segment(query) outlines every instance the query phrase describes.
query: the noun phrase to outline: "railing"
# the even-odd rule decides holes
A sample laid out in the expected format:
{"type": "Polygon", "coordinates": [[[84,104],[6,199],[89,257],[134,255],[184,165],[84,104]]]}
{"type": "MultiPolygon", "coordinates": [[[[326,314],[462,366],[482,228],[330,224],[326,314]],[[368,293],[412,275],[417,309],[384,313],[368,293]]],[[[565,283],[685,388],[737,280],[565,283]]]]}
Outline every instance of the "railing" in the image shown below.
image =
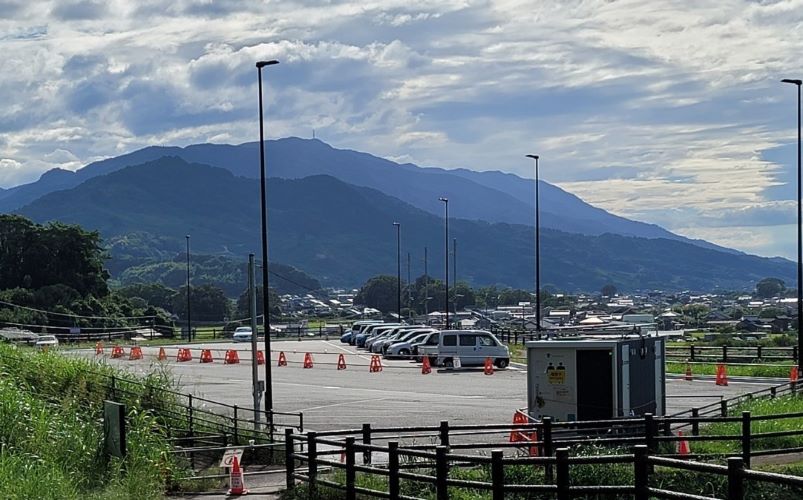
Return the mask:
{"type": "Polygon", "coordinates": [[[797,346],[791,347],[772,347],[760,346],[744,347],[726,346],[699,346],[690,345],[686,346],[666,346],[666,360],[673,361],[710,362],[753,362],[757,360],[768,361],[797,361],[798,357],[797,346]]]}

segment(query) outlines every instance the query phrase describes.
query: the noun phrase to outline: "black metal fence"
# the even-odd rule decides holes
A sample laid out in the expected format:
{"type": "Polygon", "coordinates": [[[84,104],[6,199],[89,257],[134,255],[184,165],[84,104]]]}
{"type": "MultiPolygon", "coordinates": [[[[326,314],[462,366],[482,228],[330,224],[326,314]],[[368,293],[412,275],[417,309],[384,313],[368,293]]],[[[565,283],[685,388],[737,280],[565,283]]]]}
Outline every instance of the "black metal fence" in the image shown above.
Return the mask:
{"type": "Polygon", "coordinates": [[[501,498],[506,493],[545,493],[565,498],[585,492],[631,495],[641,498],[701,498],[649,487],[649,477],[654,465],[727,476],[728,498],[741,499],[744,494],[743,482],[767,481],[790,486],[803,486],[803,479],[749,470],[753,457],[799,453],[803,452],[803,412],[756,416],[748,412],[731,415],[734,406],[748,399],[795,394],[796,384],[789,383],[672,416],[658,417],[648,414],[643,417],[581,422],[555,422],[549,418],[525,424],[469,425],[451,425],[445,420],[436,427],[399,427],[377,428],[365,423],[360,429],[297,434],[290,428],[285,430],[287,488],[293,489],[298,480],[306,483],[312,495],[320,485],[345,491],[346,499],[358,493],[369,496],[401,498],[398,486],[400,478],[434,486],[437,498],[447,498],[450,487],[488,490],[493,498],[501,498]],[[632,483],[612,486],[571,486],[570,466],[574,464],[632,464],[635,479],[632,483]],[[506,467],[526,464],[543,467],[546,484],[512,484],[504,480],[506,467]],[[450,469],[488,467],[491,475],[486,482],[449,477],[450,469]],[[381,478],[387,489],[380,491],[358,486],[355,480],[357,472],[381,478]],[[589,445],[599,450],[619,450],[617,455],[570,457],[568,450],[589,445]],[[683,440],[691,448],[699,448],[702,443],[725,443],[718,452],[698,453],[676,449],[683,440]],[[754,428],[765,422],[793,420],[790,430],[756,432],[754,428]],[[734,428],[730,435],[701,432],[708,424],[727,424],[734,428]],[[326,468],[346,474],[339,478],[318,474],[326,468]],[[724,460],[728,465],[689,462],[695,460],[724,460]],[[306,474],[297,471],[296,462],[307,467],[306,474]],[[633,449],[633,454],[622,454],[621,449],[633,449]],[[362,454],[361,465],[355,458],[362,454]],[[508,439],[514,435],[521,439],[508,439]]]}
{"type": "Polygon", "coordinates": [[[798,357],[797,346],[789,347],[743,346],[700,346],[689,345],[685,346],[666,346],[666,359],[672,361],[711,362],[745,362],[768,361],[797,361],[798,357]]]}

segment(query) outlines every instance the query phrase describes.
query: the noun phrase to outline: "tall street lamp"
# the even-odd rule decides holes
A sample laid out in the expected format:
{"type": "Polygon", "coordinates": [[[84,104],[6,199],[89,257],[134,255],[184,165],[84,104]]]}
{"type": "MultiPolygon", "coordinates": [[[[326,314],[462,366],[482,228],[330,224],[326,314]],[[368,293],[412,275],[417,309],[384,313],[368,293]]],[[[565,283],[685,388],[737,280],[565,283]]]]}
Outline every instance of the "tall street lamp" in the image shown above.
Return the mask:
{"type": "MultiPolygon", "coordinates": [[[[260,145],[260,173],[261,219],[262,270],[263,298],[263,314],[265,357],[266,358],[265,369],[266,380],[265,387],[265,411],[271,433],[273,428],[273,405],[272,392],[270,335],[269,302],[268,256],[266,181],[264,139],[263,100],[262,81],[262,68],[273,65],[278,64],[277,60],[257,61],[259,92],[259,123],[260,145]]],[[[252,333],[256,335],[257,331],[252,333]]]]}
{"type": "Polygon", "coordinates": [[[536,313],[536,331],[541,332],[541,314],[540,291],[540,221],[539,198],[539,179],[538,174],[539,156],[527,154],[526,157],[534,159],[535,171],[535,279],[536,313]]]}
{"type": "Polygon", "coordinates": [[[439,201],[444,202],[445,212],[445,244],[444,248],[445,256],[445,289],[446,293],[445,298],[445,308],[446,312],[445,327],[448,330],[450,325],[449,320],[449,252],[448,245],[449,241],[448,222],[448,198],[440,196],[439,201]]]}
{"type": "Polygon", "coordinates": [[[797,305],[798,331],[798,367],[799,373],[803,371],[803,363],[801,363],[801,350],[803,347],[803,336],[801,333],[803,330],[801,323],[803,320],[803,268],[801,262],[803,259],[803,234],[801,231],[801,85],[803,81],[799,79],[783,79],[782,82],[796,85],[798,97],[797,121],[798,137],[797,164],[797,199],[798,203],[797,212],[797,305]]]}
{"type": "Polygon", "coordinates": [[[400,253],[400,228],[401,224],[398,222],[392,222],[396,229],[397,249],[397,313],[398,321],[401,322],[401,276],[400,253]]]}
{"type": "Polygon", "coordinates": [[[190,342],[192,340],[191,321],[190,293],[190,235],[186,235],[186,247],[187,269],[187,337],[190,342]]]}

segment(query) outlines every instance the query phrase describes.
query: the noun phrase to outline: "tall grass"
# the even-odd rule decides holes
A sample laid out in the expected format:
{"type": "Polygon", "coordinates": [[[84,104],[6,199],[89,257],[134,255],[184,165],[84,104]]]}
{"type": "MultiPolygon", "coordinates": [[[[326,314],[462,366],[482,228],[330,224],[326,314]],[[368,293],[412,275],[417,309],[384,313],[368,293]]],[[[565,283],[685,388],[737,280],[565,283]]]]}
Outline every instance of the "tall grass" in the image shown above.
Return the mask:
{"type": "MultiPolygon", "coordinates": [[[[103,450],[102,403],[108,396],[108,382],[105,378],[116,373],[111,368],[89,365],[87,361],[17,349],[12,346],[0,345],[0,498],[16,499],[43,498],[63,499],[82,498],[161,498],[176,468],[171,456],[166,432],[154,414],[142,406],[142,400],[147,394],[127,393],[124,398],[127,405],[127,455],[125,459],[109,458],[103,450]]],[[[167,380],[156,374],[152,382],[166,388],[167,380]]],[[[164,393],[155,392],[148,397],[165,398],[164,393]]]]}

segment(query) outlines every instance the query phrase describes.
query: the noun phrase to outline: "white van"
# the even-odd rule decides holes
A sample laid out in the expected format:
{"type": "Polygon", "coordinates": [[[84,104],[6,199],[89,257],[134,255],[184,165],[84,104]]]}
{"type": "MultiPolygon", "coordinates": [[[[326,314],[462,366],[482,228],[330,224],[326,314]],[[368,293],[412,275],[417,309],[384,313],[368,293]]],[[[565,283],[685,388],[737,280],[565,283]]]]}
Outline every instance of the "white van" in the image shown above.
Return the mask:
{"type": "Polygon", "coordinates": [[[483,366],[486,358],[491,358],[495,366],[499,368],[506,368],[510,361],[509,349],[498,340],[492,333],[482,330],[449,330],[441,331],[437,351],[436,364],[448,367],[453,367],[455,358],[459,358],[461,366],[483,366]]]}

